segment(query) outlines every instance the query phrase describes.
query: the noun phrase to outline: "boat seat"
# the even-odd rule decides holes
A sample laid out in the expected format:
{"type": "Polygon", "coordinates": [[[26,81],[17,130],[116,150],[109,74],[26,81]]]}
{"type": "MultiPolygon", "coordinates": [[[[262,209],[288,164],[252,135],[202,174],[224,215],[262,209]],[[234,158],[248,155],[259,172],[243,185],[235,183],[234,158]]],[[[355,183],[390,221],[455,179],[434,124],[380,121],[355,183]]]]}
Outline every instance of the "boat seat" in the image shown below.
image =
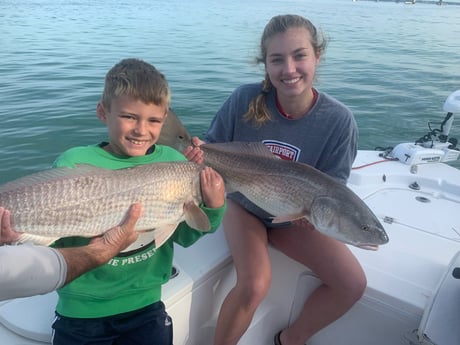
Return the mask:
{"type": "Polygon", "coordinates": [[[459,325],[460,315],[460,251],[452,259],[448,268],[429,301],[423,315],[419,328],[415,330],[407,337],[411,345],[456,345],[460,344],[460,329],[459,325]]]}

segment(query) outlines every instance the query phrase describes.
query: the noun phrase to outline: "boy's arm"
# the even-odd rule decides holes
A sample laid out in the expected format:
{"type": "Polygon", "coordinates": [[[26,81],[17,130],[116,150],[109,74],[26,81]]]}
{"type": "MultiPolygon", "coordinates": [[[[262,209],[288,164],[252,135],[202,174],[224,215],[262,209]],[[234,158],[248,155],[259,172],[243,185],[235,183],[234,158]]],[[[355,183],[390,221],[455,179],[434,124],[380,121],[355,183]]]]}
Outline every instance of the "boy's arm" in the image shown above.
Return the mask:
{"type": "MultiPolygon", "coordinates": [[[[201,207],[208,217],[211,224],[211,228],[210,233],[215,232],[221,223],[226,209],[225,196],[225,191],[224,182],[222,178],[216,171],[209,167],[205,167],[200,174],[200,180],[203,203],[201,207]]],[[[190,228],[185,222],[181,222],[173,235],[174,241],[182,246],[187,247],[191,245],[201,237],[207,233],[190,228]]]]}
{"type": "MultiPolygon", "coordinates": [[[[0,289],[0,300],[9,299],[47,293],[56,289],[68,283],[82,274],[100,265],[104,264],[126,247],[135,241],[138,235],[134,230],[135,224],[141,214],[141,206],[135,204],[130,208],[127,219],[120,225],[107,231],[101,236],[93,239],[87,246],[81,247],[55,249],[50,247],[30,245],[6,246],[0,246],[0,281],[2,281],[2,289],[0,289]]],[[[0,228],[2,234],[6,230],[10,220],[5,224],[5,211],[0,209],[0,228]]],[[[13,233],[12,229],[7,230],[13,233]]]]}
{"type": "Polygon", "coordinates": [[[175,231],[172,236],[173,241],[183,247],[188,247],[195,243],[199,239],[207,234],[214,233],[219,227],[222,222],[223,217],[226,209],[226,203],[220,208],[208,208],[202,205],[200,208],[205,212],[209,219],[211,224],[211,230],[208,232],[203,232],[192,228],[184,222],[180,223],[175,231]]]}

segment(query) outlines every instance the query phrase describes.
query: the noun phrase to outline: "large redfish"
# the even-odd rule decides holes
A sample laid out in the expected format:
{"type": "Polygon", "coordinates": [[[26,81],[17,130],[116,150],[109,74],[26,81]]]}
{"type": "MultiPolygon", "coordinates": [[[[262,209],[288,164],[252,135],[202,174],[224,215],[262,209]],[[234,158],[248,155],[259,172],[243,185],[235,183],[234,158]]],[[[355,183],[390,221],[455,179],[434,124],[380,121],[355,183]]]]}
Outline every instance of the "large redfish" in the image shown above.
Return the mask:
{"type": "Polygon", "coordinates": [[[378,245],[388,243],[388,237],[381,223],[370,209],[351,189],[318,170],[305,164],[279,159],[271,153],[263,143],[245,142],[232,142],[217,144],[205,144],[200,146],[204,153],[204,163],[218,172],[224,179],[227,191],[239,191],[256,205],[274,216],[273,222],[282,222],[305,218],[318,230],[326,235],[346,243],[365,249],[376,249],[378,245]]]}
{"type": "Polygon", "coordinates": [[[77,236],[91,237],[99,235],[104,231],[117,225],[122,221],[130,205],[135,202],[142,203],[143,215],[136,224],[136,230],[141,231],[151,230],[157,233],[153,235],[157,248],[171,235],[179,223],[185,220],[192,228],[203,231],[210,231],[209,220],[204,212],[198,206],[201,202],[201,194],[199,176],[201,167],[194,162],[179,162],[155,163],[117,170],[109,170],[87,165],[79,165],[75,168],[59,168],[51,169],[26,176],[0,186],[0,205],[11,211],[13,227],[16,231],[23,232],[18,242],[32,241],[41,244],[49,244],[60,237],[77,236]]]}

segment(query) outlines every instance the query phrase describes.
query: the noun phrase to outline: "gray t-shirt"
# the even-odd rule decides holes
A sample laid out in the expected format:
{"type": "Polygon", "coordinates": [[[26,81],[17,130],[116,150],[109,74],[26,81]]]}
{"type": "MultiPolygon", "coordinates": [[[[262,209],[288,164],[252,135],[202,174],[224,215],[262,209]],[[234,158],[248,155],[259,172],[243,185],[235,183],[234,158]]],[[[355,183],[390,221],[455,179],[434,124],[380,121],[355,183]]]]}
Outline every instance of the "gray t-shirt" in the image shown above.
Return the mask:
{"type": "MultiPolygon", "coordinates": [[[[242,141],[263,142],[275,154],[283,158],[308,164],[325,173],[345,184],[349,176],[352,164],[356,156],[357,151],[358,129],[351,110],[343,104],[325,93],[319,91],[316,102],[306,115],[299,119],[289,119],[281,114],[276,106],[276,92],[273,88],[266,95],[266,103],[272,118],[260,127],[244,120],[243,116],[247,112],[249,104],[253,98],[258,96],[262,91],[262,83],[254,83],[240,86],[235,90],[225,102],[215,116],[204,138],[206,142],[219,142],[242,141]]],[[[239,193],[234,193],[228,196],[239,203],[249,211],[262,218],[270,216],[252,203],[239,193]]]]}

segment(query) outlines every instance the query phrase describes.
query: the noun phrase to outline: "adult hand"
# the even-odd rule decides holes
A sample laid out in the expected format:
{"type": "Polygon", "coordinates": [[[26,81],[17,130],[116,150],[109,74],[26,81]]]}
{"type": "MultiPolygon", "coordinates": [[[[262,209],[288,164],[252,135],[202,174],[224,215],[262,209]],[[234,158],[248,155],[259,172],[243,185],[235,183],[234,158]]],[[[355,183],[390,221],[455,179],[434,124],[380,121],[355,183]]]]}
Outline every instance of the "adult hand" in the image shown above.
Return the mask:
{"type": "Polygon", "coordinates": [[[65,283],[68,283],[84,273],[90,270],[106,263],[124,249],[134,242],[138,236],[138,232],[135,231],[135,224],[142,214],[140,204],[133,204],[129,210],[126,219],[119,225],[107,231],[102,235],[92,239],[88,245],[80,247],[57,248],[64,258],[67,268],[65,283]]]}
{"type": "Polygon", "coordinates": [[[92,239],[89,245],[91,247],[100,247],[100,250],[108,254],[107,261],[134,242],[135,242],[139,234],[135,229],[136,222],[142,216],[142,209],[140,203],[134,203],[130,208],[124,221],[119,225],[107,231],[102,235],[92,239]]]}
{"type": "Polygon", "coordinates": [[[16,242],[19,238],[21,233],[14,231],[11,225],[11,212],[8,210],[2,207],[0,207],[0,244],[8,244],[14,242],[16,242]]]}
{"type": "MultiPolygon", "coordinates": [[[[129,209],[127,217],[122,224],[105,232],[102,236],[94,238],[90,243],[98,244],[113,250],[120,249],[114,255],[124,249],[138,238],[138,233],[134,231],[134,226],[141,214],[141,204],[133,204],[129,209]]],[[[15,242],[19,239],[21,233],[14,230],[11,225],[11,212],[0,206],[0,244],[7,244],[15,242]]]]}

